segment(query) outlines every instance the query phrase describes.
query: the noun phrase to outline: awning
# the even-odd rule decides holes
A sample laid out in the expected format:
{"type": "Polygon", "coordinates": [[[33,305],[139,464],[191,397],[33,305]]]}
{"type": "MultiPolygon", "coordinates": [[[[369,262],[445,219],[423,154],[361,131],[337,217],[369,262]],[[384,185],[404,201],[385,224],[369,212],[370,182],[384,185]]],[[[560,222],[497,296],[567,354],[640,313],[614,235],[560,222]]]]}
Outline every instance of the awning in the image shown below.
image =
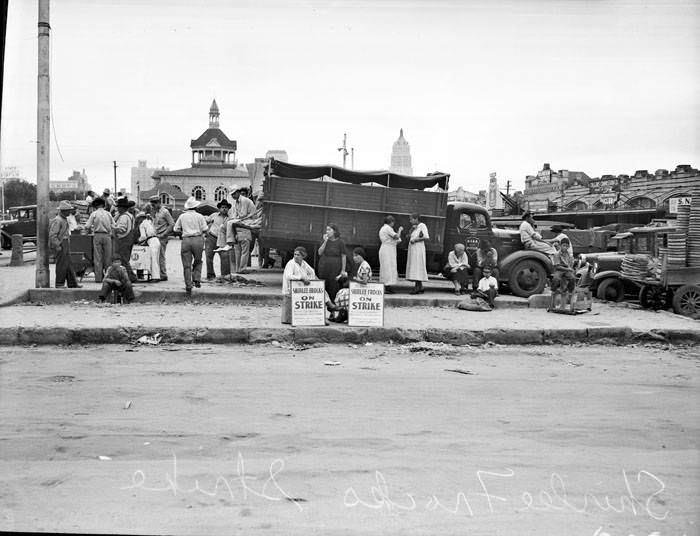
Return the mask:
{"type": "Polygon", "coordinates": [[[394,188],[413,189],[423,189],[432,187],[436,185],[445,190],[447,189],[450,175],[445,173],[436,172],[426,176],[409,176],[392,173],[385,171],[354,171],[334,166],[302,166],[276,160],[271,160],[270,174],[282,177],[311,180],[328,176],[338,181],[355,184],[373,183],[394,188]]]}

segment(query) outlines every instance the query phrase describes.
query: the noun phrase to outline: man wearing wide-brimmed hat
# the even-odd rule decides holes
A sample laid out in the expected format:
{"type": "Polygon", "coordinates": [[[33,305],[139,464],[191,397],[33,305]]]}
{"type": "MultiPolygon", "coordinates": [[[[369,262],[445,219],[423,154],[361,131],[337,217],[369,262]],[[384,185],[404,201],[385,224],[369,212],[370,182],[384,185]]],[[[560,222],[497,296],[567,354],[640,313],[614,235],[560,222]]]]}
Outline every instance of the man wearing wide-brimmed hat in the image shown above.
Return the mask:
{"type": "Polygon", "coordinates": [[[246,197],[247,188],[241,187],[235,187],[232,195],[234,202],[232,213],[226,225],[227,229],[227,244],[233,247],[234,253],[234,257],[232,263],[231,271],[235,273],[240,273],[248,266],[252,241],[252,233],[250,229],[246,224],[250,219],[254,217],[256,208],[252,200],[246,197]]]}
{"type": "Polygon", "coordinates": [[[137,278],[130,265],[131,251],[134,241],[134,216],[127,210],[135,205],[125,197],[120,197],[115,205],[118,214],[115,220],[114,235],[114,244],[113,249],[114,253],[119,255],[122,260],[122,265],[127,271],[129,278],[132,283],[136,282],[137,278]]]}
{"type": "Polygon", "coordinates": [[[170,234],[172,233],[175,223],[168,209],[162,206],[160,195],[154,195],[149,198],[149,203],[152,210],[153,223],[156,231],[156,235],[160,242],[159,264],[161,281],[167,281],[166,252],[170,234]]]}
{"type": "Polygon", "coordinates": [[[96,197],[92,203],[94,209],[91,213],[86,223],[85,228],[88,232],[93,231],[93,266],[96,282],[102,282],[104,271],[106,271],[112,258],[112,234],[115,223],[111,214],[105,209],[106,203],[102,197],[96,197]]]}
{"type": "Polygon", "coordinates": [[[63,288],[66,282],[69,288],[82,288],[78,285],[75,272],[72,266],[70,252],[70,230],[67,218],[73,209],[72,205],[66,201],[61,201],[58,208],[58,214],[51,220],[49,228],[49,246],[55,258],[55,284],[56,288],[63,288]]]}
{"type": "Polygon", "coordinates": [[[209,229],[206,236],[205,249],[207,280],[211,280],[216,278],[213,261],[215,252],[219,253],[220,261],[220,271],[222,277],[228,276],[230,272],[229,248],[226,248],[225,225],[231,205],[225,198],[217,204],[218,212],[210,215],[206,219],[209,225],[209,229]]]}
{"type": "Polygon", "coordinates": [[[202,254],[204,247],[204,239],[208,229],[208,225],[204,217],[199,213],[194,210],[201,203],[193,197],[189,197],[184,206],[185,211],[180,215],[175,223],[174,232],[180,232],[182,236],[181,245],[181,258],[183,266],[186,293],[191,294],[193,284],[197,288],[201,287],[201,278],[202,254]]]}

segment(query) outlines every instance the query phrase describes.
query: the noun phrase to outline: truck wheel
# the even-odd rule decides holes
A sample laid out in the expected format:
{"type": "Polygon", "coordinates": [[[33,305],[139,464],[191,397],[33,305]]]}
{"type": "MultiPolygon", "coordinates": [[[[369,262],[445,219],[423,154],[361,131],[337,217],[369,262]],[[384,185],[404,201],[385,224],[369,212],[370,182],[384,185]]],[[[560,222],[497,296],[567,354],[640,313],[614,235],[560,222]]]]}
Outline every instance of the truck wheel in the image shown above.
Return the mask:
{"type": "Polygon", "coordinates": [[[700,287],[695,285],[684,285],[674,292],[673,303],[673,308],[675,313],[687,316],[694,317],[700,313],[700,287]]]}
{"type": "Polygon", "coordinates": [[[625,296],[623,282],[615,278],[606,278],[598,286],[596,293],[596,297],[601,300],[619,302],[623,301],[625,296]]]}
{"type": "Polygon", "coordinates": [[[545,286],[547,275],[545,268],[541,263],[531,259],[526,259],[517,263],[510,272],[510,276],[508,281],[508,285],[514,295],[527,298],[532,295],[541,293],[545,286]]]}
{"type": "Polygon", "coordinates": [[[653,285],[646,285],[641,288],[639,295],[639,300],[640,304],[643,308],[655,310],[667,309],[669,304],[668,294],[664,288],[653,285]]]}

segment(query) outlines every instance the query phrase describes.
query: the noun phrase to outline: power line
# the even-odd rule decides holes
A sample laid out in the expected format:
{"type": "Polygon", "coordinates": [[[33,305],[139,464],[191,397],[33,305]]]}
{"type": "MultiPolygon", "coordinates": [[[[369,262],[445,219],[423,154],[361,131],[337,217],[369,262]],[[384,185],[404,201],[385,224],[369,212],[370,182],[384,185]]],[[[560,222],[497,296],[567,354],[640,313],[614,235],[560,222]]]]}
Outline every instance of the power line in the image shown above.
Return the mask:
{"type": "MultiPolygon", "coordinates": [[[[53,104],[50,108],[50,112],[51,126],[56,147],[58,153],[62,163],[65,163],[57,138],[55,127],[55,121],[53,113],[53,104]]],[[[53,103],[52,94],[53,77],[52,75],[53,53],[53,46],[50,46],[49,51],[49,98],[51,103],[53,103]]],[[[55,29],[51,28],[54,32],[55,36],[55,29]]]]}

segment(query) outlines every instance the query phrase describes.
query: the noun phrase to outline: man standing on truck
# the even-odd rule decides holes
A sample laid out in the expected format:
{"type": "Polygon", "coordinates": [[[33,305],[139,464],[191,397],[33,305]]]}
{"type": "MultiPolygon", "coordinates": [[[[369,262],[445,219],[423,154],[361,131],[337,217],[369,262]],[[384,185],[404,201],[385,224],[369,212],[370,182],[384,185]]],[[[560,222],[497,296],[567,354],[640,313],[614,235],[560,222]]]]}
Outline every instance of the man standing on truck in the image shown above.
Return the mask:
{"type": "Polygon", "coordinates": [[[169,237],[174,227],[174,221],[168,209],[161,206],[161,199],[159,195],[152,195],[149,199],[152,211],[153,223],[156,231],[156,235],[161,244],[159,255],[160,281],[167,281],[166,251],[169,237]]]}
{"type": "Polygon", "coordinates": [[[531,211],[526,211],[522,217],[522,222],[519,228],[521,241],[525,249],[528,249],[541,252],[547,255],[554,255],[556,252],[555,248],[550,244],[544,241],[539,233],[535,231],[535,221],[531,211]]]}
{"type": "Polygon", "coordinates": [[[227,244],[233,247],[234,253],[233,264],[231,268],[232,273],[241,273],[248,265],[252,240],[252,233],[250,229],[236,224],[242,223],[255,215],[255,203],[241,193],[247,192],[247,188],[238,188],[231,193],[234,202],[231,213],[231,217],[227,222],[227,244]]]}

